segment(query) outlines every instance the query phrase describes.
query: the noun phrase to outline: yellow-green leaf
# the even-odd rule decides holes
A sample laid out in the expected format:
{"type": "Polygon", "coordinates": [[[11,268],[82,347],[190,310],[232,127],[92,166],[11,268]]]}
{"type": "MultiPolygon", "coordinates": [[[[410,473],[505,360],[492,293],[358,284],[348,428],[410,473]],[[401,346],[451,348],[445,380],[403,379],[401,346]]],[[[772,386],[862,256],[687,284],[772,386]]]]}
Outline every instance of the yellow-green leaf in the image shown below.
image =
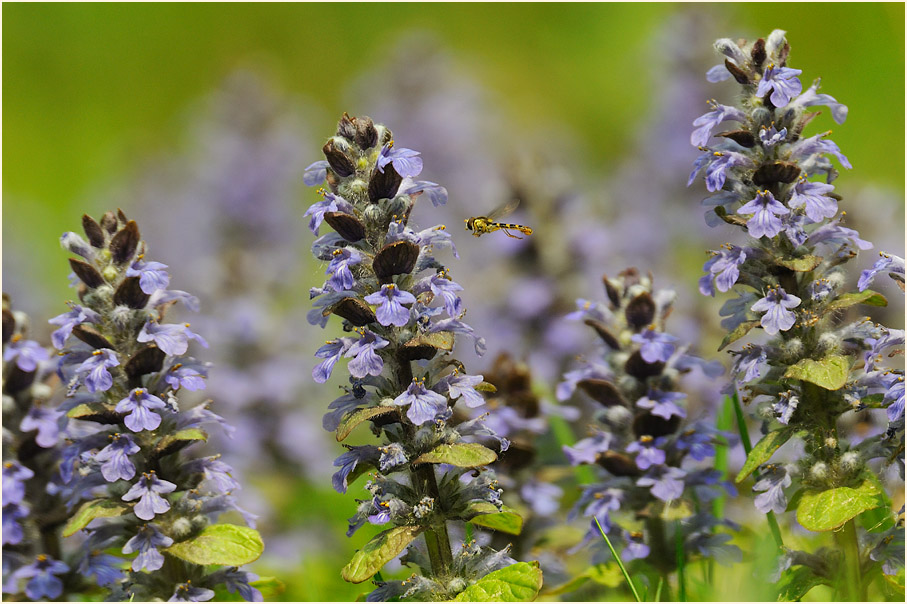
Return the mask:
{"type": "Polygon", "coordinates": [[[813,570],[805,566],[801,566],[786,572],[779,582],[779,594],[777,600],[780,602],[791,602],[800,601],[813,587],[824,584],[830,584],[828,580],[815,574],[813,570]]]}
{"type": "Polygon", "coordinates": [[[882,307],[887,306],[887,299],[881,294],[872,290],[866,290],[862,292],[845,293],[828,304],[827,310],[836,310],[846,308],[858,304],[862,304],[882,307]]]}
{"type": "Polygon", "coordinates": [[[816,532],[830,531],[842,526],[848,521],[865,511],[878,507],[880,503],[877,483],[870,480],[866,480],[856,488],[842,487],[820,491],[807,491],[802,495],[797,510],[797,520],[803,527],[816,532]]]}
{"type": "Polygon", "coordinates": [[[783,428],[768,433],[754,446],[748,455],[744,465],[738,474],[735,480],[738,484],[746,478],[761,465],[769,460],[776,450],[782,446],[793,435],[794,430],[790,428],[783,428]]]}
{"type": "Polygon", "coordinates": [[[523,521],[522,517],[510,508],[506,508],[501,511],[496,510],[491,513],[480,514],[474,517],[470,521],[472,524],[493,530],[513,535],[519,535],[522,529],[523,521]]]}
{"type": "Polygon", "coordinates": [[[390,529],[378,534],[353,556],[352,560],[342,569],[342,576],[344,580],[353,583],[361,583],[371,578],[388,562],[401,553],[416,537],[423,529],[417,526],[403,526],[390,529]]]}
{"type": "Polygon", "coordinates": [[[257,580],[249,583],[250,586],[253,587],[261,592],[264,601],[275,601],[278,595],[284,592],[286,588],[285,584],[277,578],[268,576],[270,577],[261,577],[257,580]]]}
{"type": "Polygon", "coordinates": [[[753,328],[759,325],[760,321],[756,320],[751,321],[746,321],[737,326],[736,328],[725,336],[720,345],[718,351],[722,350],[732,343],[748,334],[753,328]]]}
{"type": "Polygon", "coordinates": [[[392,413],[396,411],[396,407],[379,407],[381,406],[362,409],[346,416],[339,425],[336,431],[336,440],[339,442],[343,441],[359,424],[371,418],[388,413],[392,413]]]}
{"type": "Polygon", "coordinates": [[[497,392],[497,389],[495,385],[490,383],[486,381],[481,381],[476,387],[475,385],[475,390],[480,391],[486,392],[493,393],[497,392]]]}
{"type": "Polygon", "coordinates": [[[450,445],[440,445],[431,451],[423,454],[416,459],[414,463],[424,463],[449,464],[459,467],[471,468],[487,465],[495,461],[498,457],[493,451],[477,443],[458,443],[450,445]]]}
{"type": "Polygon", "coordinates": [[[88,525],[94,519],[120,516],[131,508],[127,504],[112,501],[105,499],[99,499],[84,503],[69,520],[64,527],[62,533],[64,537],[69,537],[88,525]]]}
{"type": "Polygon", "coordinates": [[[839,355],[831,355],[820,360],[804,359],[789,368],[783,376],[788,379],[795,379],[809,382],[831,391],[838,390],[846,384],[851,364],[850,358],[839,355]]]}
{"type": "Polygon", "coordinates": [[[258,532],[248,527],[226,524],[217,524],[206,527],[197,536],[175,544],[163,551],[180,559],[199,565],[213,564],[231,566],[239,566],[250,563],[259,558],[265,547],[258,532]]]}
{"type": "Polygon", "coordinates": [[[538,562],[519,562],[486,575],[468,587],[451,601],[460,602],[523,602],[535,600],[543,584],[543,578],[538,562]]]}
{"type": "Polygon", "coordinates": [[[807,255],[799,258],[787,258],[778,260],[778,264],[796,272],[808,272],[814,270],[821,262],[823,258],[811,255],[807,255]]]}

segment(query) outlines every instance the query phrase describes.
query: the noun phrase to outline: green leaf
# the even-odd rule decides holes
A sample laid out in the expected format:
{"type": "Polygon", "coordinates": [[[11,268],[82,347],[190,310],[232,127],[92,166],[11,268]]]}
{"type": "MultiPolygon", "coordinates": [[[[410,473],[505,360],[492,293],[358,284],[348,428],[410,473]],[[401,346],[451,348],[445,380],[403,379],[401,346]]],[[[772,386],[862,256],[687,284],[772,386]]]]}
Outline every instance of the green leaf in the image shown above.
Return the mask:
{"type": "Polygon", "coordinates": [[[478,514],[470,519],[470,522],[475,525],[513,535],[519,535],[522,529],[523,521],[522,517],[512,509],[505,507],[502,511],[498,511],[492,504],[487,504],[494,508],[492,511],[478,514]]]}
{"type": "Polygon", "coordinates": [[[104,518],[120,516],[131,508],[129,505],[104,499],[99,499],[84,503],[69,520],[63,529],[63,537],[69,537],[88,525],[91,521],[97,518],[104,518]]]}
{"type": "Polygon", "coordinates": [[[877,506],[864,512],[859,515],[858,519],[862,526],[867,532],[874,533],[883,532],[890,529],[894,524],[896,520],[896,515],[892,513],[892,502],[878,478],[872,471],[865,474],[865,479],[874,483],[877,494],[877,506]]]}
{"type": "Polygon", "coordinates": [[[835,529],[843,525],[848,521],[863,512],[878,507],[880,503],[878,485],[867,478],[858,488],[842,487],[820,491],[805,491],[797,508],[797,520],[803,527],[815,532],[821,532],[835,529]]]}
{"type": "Polygon", "coordinates": [[[776,262],[782,266],[796,272],[809,272],[816,268],[822,261],[821,257],[809,255],[797,258],[792,258],[780,259],[776,262]]]}
{"type": "Polygon", "coordinates": [[[546,596],[558,595],[574,591],[590,580],[610,588],[615,588],[622,584],[624,580],[622,573],[615,562],[611,561],[606,564],[600,564],[587,568],[583,572],[566,583],[546,591],[541,595],[546,596]]]}
{"type": "Polygon", "coordinates": [[[799,601],[815,586],[824,584],[829,585],[829,581],[823,577],[816,575],[809,567],[801,566],[786,572],[779,582],[779,592],[777,600],[787,602],[799,601]]]}
{"type": "Polygon", "coordinates": [[[263,601],[275,601],[278,595],[284,592],[286,588],[285,584],[281,581],[274,577],[262,577],[257,580],[249,583],[250,586],[259,590],[263,597],[263,601]]]}
{"type": "Polygon", "coordinates": [[[726,335],[718,349],[720,351],[735,341],[738,340],[748,334],[752,329],[761,323],[757,320],[743,322],[739,325],[731,332],[726,335]]]}
{"type": "Polygon", "coordinates": [[[827,309],[832,310],[844,309],[857,304],[862,304],[881,307],[887,306],[887,299],[881,294],[872,290],[866,290],[862,292],[855,292],[843,294],[828,304],[827,309]]]}
{"type": "Polygon", "coordinates": [[[339,442],[343,441],[359,424],[375,416],[396,412],[397,407],[382,407],[380,406],[361,409],[344,417],[336,431],[336,440],[339,442]]]}
{"type": "Polygon", "coordinates": [[[388,562],[401,553],[416,537],[423,530],[419,526],[403,526],[390,529],[378,534],[361,549],[355,553],[352,559],[342,570],[343,579],[352,583],[361,583],[371,578],[388,562]]]}
{"type": "Polygon", "coordinates": [[[495,601],[518,602],[531,601],[536,598],[543,583],[542,573],[537,562],[520,562],[490,573],[468,587],[451,601],[458,602],[491,602],[495,601]]]}
{"type": "Polygon", "coordinates": [[[163,551],[180,559],[199,565],[213,564],[231,566],[239,566],[250,563],[259,558],[263,551],[264,545],[258,532],[248,527],[226,524],[215,524],[207,527],[193,538],[177,543],[163,551]]]}
{"type": "Polygon", "coordinates": [[[154,453],[156,456],[160,457],[174,453],[196,442],[202,441],[206,441],[208,437],[207,433],[200,429],[196,428],[189,428],[166,436],[159,441],[155,448],[154,453]]]}
{"type": "Polygon", "coordinates": [[[414,463],[418,464],[423,463],[449,464],[459,467],[471,468],[487,465],[495,461],[498,457],[493,451],[477,443],[459,443],[451,445],[440,445],[431,451],[423,454],[416,459],[414,463]]]}
{"type": "Polygon", "coordinates": [[[818,361],[810,359],[804,359],[789,368],[784,375],[785,378],[806,381],[832,391],[841,389],[846,384],[851,364],[850,358],[839,355],[831,355],[818,361]]]}
{"type": "Polygon", "coordinates": [[[763,437],[752,449],[748,455],[744,465],[735,479],[735,482],[740,483],[745,479],[761,465],[769,460],[776,450],[782,446],[794,433],[794,429],[786,427],[781,429],[770,432],[763,437]]]}

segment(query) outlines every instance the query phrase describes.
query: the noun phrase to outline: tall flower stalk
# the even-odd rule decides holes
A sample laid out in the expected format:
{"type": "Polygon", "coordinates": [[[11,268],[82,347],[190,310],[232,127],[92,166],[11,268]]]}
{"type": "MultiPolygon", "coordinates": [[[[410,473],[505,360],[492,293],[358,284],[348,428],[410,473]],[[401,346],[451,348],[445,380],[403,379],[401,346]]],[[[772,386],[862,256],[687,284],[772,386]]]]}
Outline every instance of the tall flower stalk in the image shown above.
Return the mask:
{"type": "Polygon", "coordinates": [[[571,465],[594,464],[603,468],[600,481],[586,486],[573,512],[591,518],[584,543],[593,542],[597,548],[594,560],[601,561],[607,556],[599,526],[620,549],[623,562],[641,559],[666,583],[671,574],[696,557],[711,557],[725,564],[741,559],[740,549],[728,543],[732,536],[717,530],[723,525],[735,529],[734,523],[713,517],[708,502],[726,490],[736,492],[710,463],[718,445],[725,445],[726,436],[715,430],[709,417],[691,417],[689,400],[683,388],[683,376],[696,369],[713,378],[723,373],[722,365],[690,355],[678,338],[665,331],[665,321],[673,308],[674,291],[653,289],[651,276],[643,276],[635,269],[627,269],[614,278],[603,277],[609,304],[580,299],[568,319],[581,320],[597,334],[601,354],[587,358],[566,374],[556,393],[561,400],[584,398],[595,402],[597,423],[590,426],[590,434],[564,451],[571,465]],[[679,542],[682,557],[676,553],[679,542]]]}
{"type": "Polygon", "coordinates": [[[424,600],[474,599],[482,591],[500,599],[532,599],[539,591],[542,576],[536,564],[518,563],[508,556],[508,550],[494,551],[469,540],[454,555],[450,535],[451,523],[462,523],[481,516],[509,522],[513,515],[502,511],[501,492],[488,465],[498,457],[478,440],[505,451],[509,443],[482,423],[483,417],[462,421],[452,413],[457,404],[473,409],[484,404],[483,392],[491,388],[480,375],[470,375],[451,354],[458,336],[468,337],[480,354],[485,343],[462,319],[465,311],[459,287],[435,253],[448,247],[457,254],[444,225],[417,231],[408,224],[415,201],[424,196],[436,206],[447,202],[447,190],[432,182],[415,180],[423,168],[419,152],[396,146],[388,129],[366,117],[352,118],[344,114],[336,133],[323,147],[326,160],[310,165],[306,179],[308,185],[327,184],[319,190],[323,198],[305,212],[314,235],[326,224],[334,230],[316,239],[312,253],[326,264],[327,281],[310,291],[316,305],[308,318],[312,324],[325,326],[332,314],[341,318],[346,335],[328,340],[315,354],[323,360],[312,371],[315,382],[326,383],[341,358],[348,359],[349,381],[324,418],[324,426],[343,442],[359,424],[369,422],[380,444],[352,445],[333,464],[339,468],[332,481],[337,492],[345,493],[354,479],[368,472],[367,495],[350,519],[350,535],[364,525],[391,525],[363,547],[343,570],[343,579],[358,584],[374,577],[384,565],[406,551],[401,561],[421,570],[404,581],[377,581],[378,588],[367,597],[372,602],[394,598],[424,600]]]}
{"type": "Polygon", "coordinates": [[[704,295],[730,291],[736,296],[724,304],[722,325],[729,331],[721,349],[760,329],[768,336],[730,351],[734,358],[734,390],[763,419],[763,437],[750,454],[736,481],[740,482],[755,473],[756,508],[763,513],[794,509],[800,525],[816,532],[834,531],[839,553],[786,552],[782,560],[784,596],[798,598],[817,583],[834,585],[838,598],[864,600],[875,568],[881,562],[884,572],[891,575],[904,561],[885,547],[893,541],[903,543],[903,519],[893,512],[883,484],[886,467],[895,465],[903,481],[904,456],[903,367],[886,366],[887,360],[903,353],[904,333],[862,318],[853,319],[847,310],[859,304],[885,306],[885,298],[867,288],[873,273],[884,271],[903,276],[903,261],[887,255],[860,279],[859,291],[850,291],[847,264],[872,245],[844,224],[843,200],[832,183],[838,174],[830,158],[848,170],[852,166],[826,132],[806,137],[804,129],[817,114],[810,107],[827,106],[836,122],[843,123],[849,110],[829,95],[819,93],[819,79],[804,90],[800,80],[801,70],[788,67],[790,47],[782,30],[775,30],[766,38],[747,43],[720,38],[714,47],[727,58],[708,72],[710,82],[733,78],[742,86],[737,103],[728,106],[710,100],[711,110],[696,120],[691,142],[701,150],[688,184],[702,174],[709,192],[707,221],[716,226],[725,223],[747,240],[712,251],[699,286],[704,295]],[[861,439],[846,427],[851,418],[878,415],[888,420],[887,431],[861,439]],[[801,439],[804,453],[793,463],[772,462],[775,452],[788,440],[801,439]]]}
{"type": "Polygon", "coordinates": [[[93,576],[116,599],[170,599],[176,601],[208,601],[215,597],[215,588],[222,587],[254,602],[263,598],[250,583],[258,577],[237,567],[257,559],[263,547],[257,531],[243,526],[214,523],[222,512],[240,512],[231,493],[241,487],[230,475],[232,469],[215,455],[204,456],[191,452],[207,439],[206,427],[213,425],[229,428],[208,408],[210,401],[190,407],[186,393],[204,390],[207,368],[187,354],[191,341],[207,348],[207,342],[186,323],[165,323],[166,312],[178,302],[198,311],[198,299],[184,291],[168,289],[170,279],[166,265],[150,260],[136,224],[121,213],[106,212],[99,223],[86,214],[82,220],[87,241],[74,232],[63,234],[62,246],[81,258],[70,258],[81,303],[70,303],[70,311],[51,320],[58,328],[51,337],[62,356],[58,370],[67,387],[67,445],[62,454],[61,475],[64,486],[61,493],[71,512],[62,535],[84,534],[78,568],[84,576],[93,576]],[[129,569],[123,569],[123,555],[130,559],[129,569]]]}

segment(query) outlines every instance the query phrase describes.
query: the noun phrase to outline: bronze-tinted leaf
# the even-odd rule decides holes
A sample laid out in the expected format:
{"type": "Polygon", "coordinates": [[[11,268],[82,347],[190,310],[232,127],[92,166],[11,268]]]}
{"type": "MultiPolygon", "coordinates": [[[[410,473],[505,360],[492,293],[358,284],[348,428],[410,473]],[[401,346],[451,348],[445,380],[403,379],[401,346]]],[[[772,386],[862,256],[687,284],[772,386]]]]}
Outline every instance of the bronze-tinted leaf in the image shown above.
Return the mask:
{"type": "Polygon", "coordinates": [[[13,394],[21,391],[29,387],[34,382],[36,371],[25,372],[19,368],[18,364],[12,362],[12,368],[9,372],[9,374],[4,382],[3,387],[4,394],[13,394]]]}
{"type": "Polygon", "coordinates": [[[674,433],[677,429],[680,423],[681,418],[675,415],[668,420],[650,413],[644,413],[639,415],[634,419],[633,426],[634,435],[638,438],[647,435],[657,438],[663,436],[674,433]]]}
{"type": "Polygon", "coordinates": [[[728,214],[726,209],[721,206],[716,206],[714,210],[717,216],[727,223],[737,226],[746,226],[747,220],[742,216],[735,214],[728,214]]]}
{"type": "Polygon", "coordinates": [[[362,222],[355,216],[342,212],[328,212],[324,214],[324,221],[328,223],[337,233],[347,241],[352,243],[359,241],[365,237],[365,228],[362,222]]]}
{"type": "Polygon", "coordinates": [[[756,171],[753,176],[753,183],[759,186],[770,186],[779,183],[790,183],[795,181],[800,174],[801,169],[796,163],[780,161],[761,165],[756,171]]]}
{"type": "Polygon", "coordinates": [[[625,315],[628,322],[632,327],[638,330],[643,328],[651,324],[655,317],[656,305],[649,292],[644,292],[629,302],[625,310],[625,315]]]}
{"type": "Polygon", "coordinates": [[[109,211],[105,213],[100,222],[100,226],[104,229],[109,233],[112,234],[116,232],[118,228],[118,222],[115,212],[109,211]]]}
{"type": "Polygon", "coordinates": [[[410,274],[415,265],[421,248],[411,241],[402,240],[388,244],[377,253],[373,260],[373,269],[381,284],[391,283],[391,276],[401,274],[410,274]]]}
{"type": "Polygon", "coordinates": [[[654,363],[647,363],[642,357],[640,351],[636,350],[628,359],[625,364],[625,372],[641,381],[645,381],[647,378],[656,376],[661,374],[665,365],[661,360],[654,363]]]}
{"type": "Polygon", "coordinates": [[[364,150],[370,149],[377,144],[378,134],[372,119],[367,116],[360,116],[355,119],[355,127],[356,129],[354,139],[357,144],[364,150]]]}
{"type": "Polygon", "coordinates": [[[354,122],[356,118],[351,118],[345,111],[338,123],[337,133],[336,131],[337,136],[341,136],[351,140],[356,136],[356,127],[354,122]]]}
{"type": "Polygon", "coordinates": [[[124,367],[126,373],[131,379],[139,378],[144,375],[157,372],[161,370],[166,354],[158,348],[153,346],[149,346],[142,349],[130,358],[124,367]]]}
{"type": "Polygon", "coordinates": [[[118,287],[114,294],[113,300],[116,305],[124,305],[134,309],[143,309],[151,296],[143,292],[140,285],[140,277],[127,277],[118,287]]]}
{"type": "Polygon", "coordinates": [[[368,190],[369,198],[371,202],[376,203],[382,199],[391,199],[395,197],[402,181],[402,177],[397,172],[392,164],[387,164],[382,168],[383,172],[376,167],[372,173],[369,181],[368,190]]]}
{"type": "Polygon", "coordinates": [[[70,258],[69,262],[74,273],[78,276],[81,281],[91,288],[96,288],[104,284],[104,280],[100,273],[90,264],[86,262],[72,258],[70,258]]]}
{"type": "Polygon", "coordinates": [[[118,208],[117,212],[117,216],[120,222],[121,222],[125,225],[128,221],[128,219],[122,209],[118,208]]]}
{"type": "Polygon", "coordinates": [[[612,304],[612,308],[616,308],[620,306],[621,296],[621,292],[611,282],[606,275],[602,275],[602,279],[606,292],[608,298],[612,304]]]}
{"type": "Polygon", "coordinates": [[[622,280],[625,291],[641,282],[641,278],[639,270],[634,267],[630,267],[620,272],[618,276],[622,280]]]}
{"type": "Polygon", "coordinates": [[[600,465],[613,475],[618,477],[633,476],[638,476],[643,473],[638,467],[633,459],[626,455],[609,450],[602,453],[596,459],[596,463],[600,465]]]}
{"type": "Polygon", "coordinates": [[[139,243],[140,237],[139,230],[135,221],[129,221],[126,225],[115,234],[110,241],[109,248],[114,262],[121,265],[132,260],[139,243]]]}
{"type": "Polygon", "coordinates": [[[725,65],[728,70],[734,78],[739,84],[745,85],[750,84],[750,79],[746,72],[739,67],[728,59],[725,59],[725,65]]]}
{"type": "Polygon", "coordinates": [[[450,351],[453,349],[454,341],[454,335],[450,332],[443,331],[439,332],[423,334],[410,340],[398,349],[398,357],[402,360],[406,361],[419,360],[429,360],[435,356],[439,350],[450,351]]]}
{"type": "Polygon", "coordinates": [[[751,56],[753,63],[755,69],[761,72],[763,63],[767,57],[764,38],[759,38],[754,44],[751,52],[751,56]]]}
{"type": "Polygon", "coordinates": [[[728,138],[742,146],[748,148],[754,147],[756,143],[756,138],[750,131],[741,129],[740,130],[728,131],[718,133],[714,136],[728,138]]]}
{"type": "Polygon", "coordinates": [[[331,138],[323,147],[323,152],[332,170],[340,177],[347,177],[355,173],[355,166],[350,158],[348,158],[344,152],[335,145],[335,141],[331,138]]]}
{"type": "Polygon", "coordinates": [[[324,310],[339,316],[345,319],[355,326],[360,327],[368,325],[376,321],[376,317],[370,306],[357,298],[349,297],[343,299],[324,310]]]}
{"type": "Polygon", "coordinates": [[[89,324],[83,324],[73,327],[72,334],[90,346],[96,349],[114,349],[113,344],[108,340],[93,327],[89,324]]]}
{"type": "Polygon", "coordinates": [[[2,311],[2,340],[3,344],[8,343],[14,334],[16,324],[14,316],[8,309],[4,308],[2,311]]]}
{"type": "Polygon", "coordinates": [[[578,381],[576,386],[592,398],[592,399],[606,407],[617,405],[628,406],[628,404],[615,385],[603,379],[589,378],[578,381]]]}
{"type": "Polygon", "coordinates": [[[102,228],[92,217],[85,213],[82,218],[83,229],[91,244],[96,248],[102,248],[106,239],[102,228]]]}
{"type": "Polygon", "coordinates": [[[616,337],[610,331],[605,324],[600,321],[593,319],[585,319],[584,323],[593,328],[600,338],[613,350],[620,350],[620,344],[616,337]]]}

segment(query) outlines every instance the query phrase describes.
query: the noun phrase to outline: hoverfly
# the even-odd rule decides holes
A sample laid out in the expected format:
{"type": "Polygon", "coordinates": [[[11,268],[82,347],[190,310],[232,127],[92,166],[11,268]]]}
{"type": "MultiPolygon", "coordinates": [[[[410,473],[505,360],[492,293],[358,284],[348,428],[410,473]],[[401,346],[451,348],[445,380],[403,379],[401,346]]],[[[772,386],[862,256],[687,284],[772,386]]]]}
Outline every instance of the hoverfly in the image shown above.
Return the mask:
{"type": "Polygon", "coordinates": [[[499,230],[502,230],[508,237],[521,239],[523,238],[513,234],[509,231],[518,231],[526,235],[531,235],[533,231],[530,227],[517,224],[496,222],[496,220],[511,213],[518,207],[520,200],[516,198],[509,201],[497,208],[486,216],[478,216],[466,219],[466,230],[472,230],[475,237],[479,237],[483,234],[499,230]]]}

